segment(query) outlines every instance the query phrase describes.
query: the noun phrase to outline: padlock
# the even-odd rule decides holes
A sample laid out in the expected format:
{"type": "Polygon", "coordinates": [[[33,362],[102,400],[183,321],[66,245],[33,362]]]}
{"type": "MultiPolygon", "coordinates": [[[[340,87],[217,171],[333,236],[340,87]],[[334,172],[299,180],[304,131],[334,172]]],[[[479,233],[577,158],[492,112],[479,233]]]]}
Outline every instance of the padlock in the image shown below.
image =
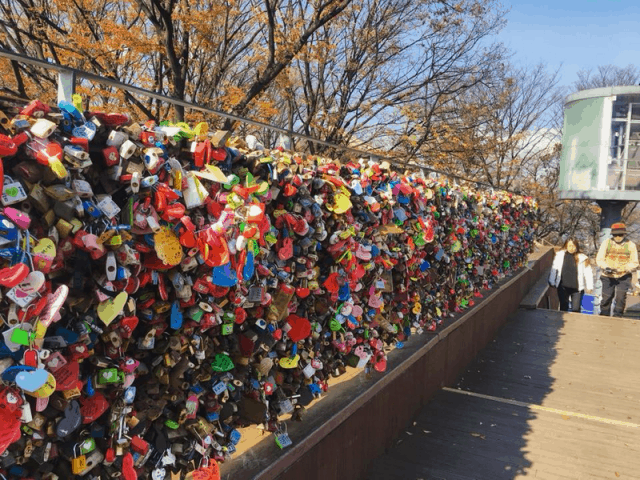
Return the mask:
{"type": "Polygon", "coordinates": [[[121,209],[113,200],[109,195],[98,196],[97,208],[106,216],[110,219],[112,219],[120,213],[121,209]]]}
{"type": "Polygon", "coordinates": [[[128,140],[128,135],[122,131],[112,130],[109,134],[108,138],[107,138],[106,142],[107,146],[119,148],[124,142],[128,140]]]}
{"type": "Polygon", "coordinates": [[[102,153],[105,164],[108,167],[112,167],[116,166],[120,164],[120,155],[118,150],[115,146],[111,146],[102,150],[102,153]]]}
{"type": "Polygon", "coordinates": [[[152,174],[157,172],[162,165],[164,161],[163,156],[162,158],[164,152],[161,148],[153,147],[151,148],[146,148],[144,151],[144,163],[147,170],[152,174]]]}
{"type": "Polygon", "coordinates": [[[27,194],[20,182],[14,181],[10,176],[4,175],[4,183],[2,197],[2,202],[3,206],[12,205],[23,201],[27,198],[27,194]]]}
{"type": "Polygon", "coordinates": [[[33,135],[39,138],[44,139],[48,138],[56,129],[57,125],[49,120],[43,118],[39,118],[35,123],[30,130],[33,135]]]}
{"type": "Polygon", "coordinates": [[[76,168],[81,169],[89,167],[93,164],[92,163],[88,152],[81,147],[77,145],[66,145],[63,150],[64,154],[64,160],[70,163],[76,168]]]}
{"type": "Polygon", "coordinates": [[[80,452],[77,444],[73,446],[73,450],[72,467],[72,473],[76,475],[80,474],[86,467],[86,456],[80,452]],[[79,455],[76,455],[76,451],[78,451],[79,455]]]}
{"type": "Polygon", "coordinates": [[[286,429],[286,423],[284,429],[278,426],[278,430],[274,433],[276,446],[277,444],[280,449],[283,449],[292,445],[292,442],[290,438],[286,429]]]}
{"type": "Polygon", "coordinates": [[[137,148],[136,144],[130,140],[125,140],[121,145],[119,148],[119,153],[120,157],[124,159],[128,159],[136,152],[137,148]]]}

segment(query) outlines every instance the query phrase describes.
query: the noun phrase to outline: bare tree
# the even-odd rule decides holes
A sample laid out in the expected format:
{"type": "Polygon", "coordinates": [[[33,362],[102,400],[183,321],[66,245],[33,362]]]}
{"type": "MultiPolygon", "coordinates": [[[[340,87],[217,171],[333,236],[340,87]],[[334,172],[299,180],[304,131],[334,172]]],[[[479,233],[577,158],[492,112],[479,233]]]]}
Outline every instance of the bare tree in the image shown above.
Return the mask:
{"type": "Polygon", "coordinates": [[[372,149],[395,150],[402,142],[411,105],[420,104],[420,115],[426,97],[438,104],[437,97],[445,98],[452,88],[460,91],[480,78],[477,72],[483,69],[482,63],[498,57],[499,46],[494,45],[484,52],[479,46],[481,41],[497,31],[503,23],[503,13],[495,2],[488,0],[465,0],[454,5],[438,0],[363,0],[349,6],[341,17],[315,34],[313,48],[293,62],[288,88],[283,106],[290,124],[308,134],[339,143],[348,143],[372,149]]]}
{"type": "Polygon", "coordinates": [[[494,68],[486,80],[475,85],[451,101],[451,110],[449,114],[438,118],[434,126],[434,140],[425,145],[422,154],[427,161],[434,156],[442,168],[489,183],[496,188],[517,189],[527,192],[536,191],[553,167],[554,144],[559,141],[559,133],[553,113],[561,95],[557,88],[558,72],[548,72],[544,65],[516,68],[504,63],[501,68],[494,68]]]}
{"type": "Polygon", "coordinates": [[[574,90],[579,91],[592,88],[616,86],[629,85],[638,85],[640,82],[640,70],[632,64],[625,67],[620,67],[613,65],[603,65],[593,69],[583,69],[577,72],[578,79],[573,84],[574,90]]]}

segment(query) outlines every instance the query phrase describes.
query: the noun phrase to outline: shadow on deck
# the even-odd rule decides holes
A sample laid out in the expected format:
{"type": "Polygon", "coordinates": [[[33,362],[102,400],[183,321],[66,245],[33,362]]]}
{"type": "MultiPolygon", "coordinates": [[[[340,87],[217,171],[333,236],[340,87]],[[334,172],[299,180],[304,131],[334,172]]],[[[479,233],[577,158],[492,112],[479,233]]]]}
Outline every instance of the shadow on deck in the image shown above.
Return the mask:
{"type": "Polygon", "coordinates": [[[454,388],[441,390],[418,414],[389,451],[371,463],[366,478],[371,480],[386,479],[445,479],[450,480],[540,478],[640,478],[640,322],[636,320],[564,313],[548,310],[518,310],[508,321],[495,338],[476,358],[459,378],[454,388]]]}

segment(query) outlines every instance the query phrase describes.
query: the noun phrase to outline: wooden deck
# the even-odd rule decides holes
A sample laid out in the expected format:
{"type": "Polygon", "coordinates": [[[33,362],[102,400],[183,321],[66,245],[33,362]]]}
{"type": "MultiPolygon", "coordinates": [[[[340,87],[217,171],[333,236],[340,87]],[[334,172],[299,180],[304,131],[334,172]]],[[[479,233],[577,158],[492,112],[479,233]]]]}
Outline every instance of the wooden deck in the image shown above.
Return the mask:
{"type": "Polygon", "coordinates": [[[372,480],[385,479],[444,479],[448,480],[537,478],[558,479],[640,479],[640,321],[539,310],[519,310],[508,321],[491,344],[480,353],[453,388],[441,390],[419,414],[387,453],[373,461],[365,478],[372,480]]]}

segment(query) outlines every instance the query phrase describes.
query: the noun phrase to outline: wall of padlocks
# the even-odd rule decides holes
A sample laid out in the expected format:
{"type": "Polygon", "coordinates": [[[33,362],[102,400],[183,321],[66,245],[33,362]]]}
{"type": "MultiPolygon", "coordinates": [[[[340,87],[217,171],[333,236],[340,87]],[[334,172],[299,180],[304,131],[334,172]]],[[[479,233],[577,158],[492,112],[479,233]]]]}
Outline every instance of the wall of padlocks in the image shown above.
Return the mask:
{"type": "Polygon", "coordinates": [[[0,112],[0,155],[4,172],[0,229],[2,341],[0,347],[0,470],[6,477],[59,478],[75,474],[85,478],[218,478],[218,463],[232,455],[240,438],[239,427],[261,423],[282,449],[291,442],[278,418],[289,414],[300,417],[306,405],[327,392],[332,377],[340,376],[348,366],[384,373],[389,347],[401,348],[410,336],[437,329],[443,319],[472,306],[480,293],[525,264],[535,236],[537,205],[532,198],[462,187],[418,173],[398,174],[386,162],[331,160],[283,151],[251,151],[243,140],[208,131],[207,124],[134,123],[124,114],[82,111],[71,103],[61,102],[56,110],[34,100],[19,111],[0,112]]]}

